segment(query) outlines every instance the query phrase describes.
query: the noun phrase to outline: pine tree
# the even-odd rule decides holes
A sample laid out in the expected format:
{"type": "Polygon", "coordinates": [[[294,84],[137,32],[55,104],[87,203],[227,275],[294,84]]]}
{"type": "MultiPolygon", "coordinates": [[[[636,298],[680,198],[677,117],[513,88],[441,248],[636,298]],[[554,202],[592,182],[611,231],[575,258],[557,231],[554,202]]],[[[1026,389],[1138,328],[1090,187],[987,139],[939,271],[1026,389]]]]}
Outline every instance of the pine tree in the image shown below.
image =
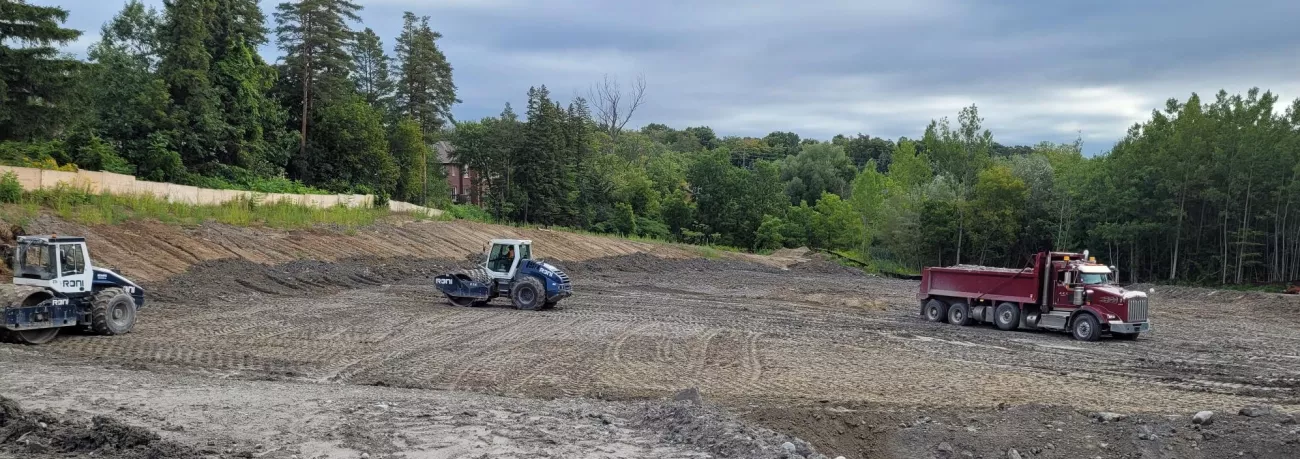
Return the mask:
{"type": "Polygon", "coordinates": [[[411,12],[405,12],[403,29],[397,40],[396,50],[399,76],[396,90],[397,102],[400,113],[417,121],[427,135],[442,128],[447,123],[452,121],[451,106],[461,101],[456,98],[456,87],[452,80],[452,67],[435,42],[443,36],[429,27],[427,16],[418,18],[411,12]]]}
{"type": "Polygon", "coordinates": [[[172,124],[179,127],[171,139],[172,148],[179,153],[184,164],[201,170],[203,166],[216,164],[221,134],[228,129],[224,121],[217,92],[211,80],[212,55],[207,46],[213,41],[209,25],[217,13],[217,0],[168,0],[164,2],[165,20],[159,35],[162,45],[162,56],[158,73],[167,85],[172,104],[169,110],[172,124]]]}
{"type": "Polygon", "coordinates": [[[173,0],[165,3],[167,17],[162,28],[161,40],[165,45],[159,73],[167,84],[173,103],[173,124],[179,128],[174,131],[173,148],[179,152],[187,168],[198,173],[217,174],[234,167],[251,171],[260,175],[278,175],[288,161],[286,137],[283,130],[287,114],[268,96],[276,75],[255,51],[266,40],[263,16],[255,0],[173,0]]]}
{"type": "Polygon", "coordinates": [[[55,44],[65,44],[80,37],[81,31],[61,27],[69,12],[61,8],[30,5],[22,0],[2,0],[0,4],[0,140],[37,138],[56,132],[67,122],[71,113],[68,99],[73,95],[77,76],[82,67],[79,61],[59,57],[55,44]]]}
{"type": "Polygon", "coordinates": [[[348,51],[355,36],[345,21],[359,21],[357,13],[362,7],[348,0],[302,0],[295,2],[288,2],[279,4],[275,16],[277,26],[276,30],[279,46],[284,52],[285,73],[283,77],[288,79],[298,99],[287,101],[297,108],[296,120],[300,129],[300,158],[307,155],[306,149],[309,142],[308,126],[312,111],[318,101],[331,95],[344,94],[352,67],[352,61],[348,51]]]}
{"type": "Polygon", "coordinates": [[[524,125],[524,139],[517,153],[516,168],[514,180],[520,189],[527,190],[527,199],[522,209],[515,209],[523,221],[550,224],[561,223],[566,216],[571,215],[570,193],[572,185],[564,159],[566,144],[564,120],[564,111],[551,101],[548,89],[544,86],[529,89],[528,121],[524,125]]]}
{"type": "Polygon", "coordinates": [[[277,76],[273,68],[267,64],[257,52],[257,48],[267,42],[264,16],[256,0],[217,0],[219,14],[213,20],[213,42],[209,44],[214,64],[212,79],[223,109],[224,121],[229,127],[221,141],[223,149],[218,159],[222,164],[248,169],[262,176],[280,175],[288,160],[292,140],[284,132],[288,112],[269,96],[277,76]]]}
{"type": "Polygon", "coordinates": [[[369,103],[382,113],[388,113],[392,112],[394,84],[389,71],[389,64],[390,58],[385,54],[382,42],[378,35],[369,27],[359,34],[351,51],[354,62],[354,79],[358,93],[369,103]]]}

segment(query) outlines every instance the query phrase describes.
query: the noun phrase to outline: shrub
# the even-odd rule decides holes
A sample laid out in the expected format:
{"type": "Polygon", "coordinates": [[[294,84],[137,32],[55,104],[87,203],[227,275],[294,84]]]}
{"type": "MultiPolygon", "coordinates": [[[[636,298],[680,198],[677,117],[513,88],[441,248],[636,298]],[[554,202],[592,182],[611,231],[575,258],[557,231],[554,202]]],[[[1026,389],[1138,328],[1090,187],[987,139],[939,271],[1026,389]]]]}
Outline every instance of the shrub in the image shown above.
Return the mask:
{"type": "Polygon", "coordinates": [[[23,190],[16,174],[10,171],[3,174],[0,178],[0,202],[15,203],[21,200],[23,190]]]}

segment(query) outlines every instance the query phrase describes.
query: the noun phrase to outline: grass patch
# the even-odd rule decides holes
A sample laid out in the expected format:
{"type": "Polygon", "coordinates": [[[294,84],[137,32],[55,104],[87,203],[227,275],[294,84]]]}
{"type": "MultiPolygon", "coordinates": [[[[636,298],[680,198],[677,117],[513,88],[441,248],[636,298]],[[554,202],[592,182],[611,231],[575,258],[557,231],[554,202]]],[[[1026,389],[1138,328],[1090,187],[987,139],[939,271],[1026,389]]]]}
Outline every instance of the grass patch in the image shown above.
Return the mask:
{"type": "MultiPolygon", "coordinates": [[[[328,208],[316,208],[288,202],[265,202],[257,195],[250,199],[240,199],[217,205],[201,205],[173,202],[151,195],[115,195],[92,193],[85,189],[68,186],[61,186],[56,188],[23,193],[17,202],[1,210],[0,215],[7,221],[23,224],[38,216],[45,209],[62,219],[86,225],[99,225],[114,224],[135,220],[157,220],[165,223],[193,225],[211,221],[237,226],[261,226],[280,229],[304,229],[322,225],[341,227],[347,232],[370,225],[390,214],[388,209],[337,206],[328,208]]],[[[4,180],[0,179],[0,189],[4,180]]]]}

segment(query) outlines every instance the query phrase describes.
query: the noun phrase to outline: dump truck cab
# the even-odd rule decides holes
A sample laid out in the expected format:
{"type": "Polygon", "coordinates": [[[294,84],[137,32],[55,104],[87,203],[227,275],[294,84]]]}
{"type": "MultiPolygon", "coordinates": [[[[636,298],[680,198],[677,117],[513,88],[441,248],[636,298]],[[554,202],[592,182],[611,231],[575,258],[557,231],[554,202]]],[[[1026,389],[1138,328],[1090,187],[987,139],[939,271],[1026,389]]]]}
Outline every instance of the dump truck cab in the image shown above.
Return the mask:
{"type": "MultiPolygon", "coordinates": [[[[1118,272],[1112,267],[1096,263],[1095,258],[1087,256],[1087,252],[1075,254],[1052,252],[1050,262],[1051,302],[1047,312],[1069,312],[1068,322],[1072,322],[1079,312],[1088,312],[1096,318],[1103,330],[1126,336],[1149,330],[1147,318],[1147,296],[1145,292],[1124,289],[1117,285],[1118,272]]],[[[1049,318],[1047,326],[1056,327],[1055,321],[1049,318]]]]}

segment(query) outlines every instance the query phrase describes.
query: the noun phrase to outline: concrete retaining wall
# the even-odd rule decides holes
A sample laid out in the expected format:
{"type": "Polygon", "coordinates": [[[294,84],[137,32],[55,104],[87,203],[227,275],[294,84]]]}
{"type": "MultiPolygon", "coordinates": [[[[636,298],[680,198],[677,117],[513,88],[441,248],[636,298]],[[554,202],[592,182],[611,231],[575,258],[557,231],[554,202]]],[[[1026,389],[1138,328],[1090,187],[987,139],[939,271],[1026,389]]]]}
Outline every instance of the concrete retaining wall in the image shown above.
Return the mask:
{"type": "MultiPolygon", "coordinates": [[[[286,202],[316,208],[328,208],[340,205],[348,207],[372,207],[374,200],[373,195],[359,194],[339,194],[335,195],[264,193],[234,190],[209,189],[183,185],[137,180],[134,176],[98,171],[87,171],[69,172],[20,167],[0,166],[0,174],[13,171],[25,191],[57,188],[60,184],[86,189],[93,193],[105,193],[117,195],[151,195],[171,201],[199,205],[218,205],[235,200],[246,199],[264,203],[286,202]]],[[[443,211],[398,201],[389,201],[389,208],[394,211],[411,213],[420,212],[433,216],[441,215],[443,211]]]]}

